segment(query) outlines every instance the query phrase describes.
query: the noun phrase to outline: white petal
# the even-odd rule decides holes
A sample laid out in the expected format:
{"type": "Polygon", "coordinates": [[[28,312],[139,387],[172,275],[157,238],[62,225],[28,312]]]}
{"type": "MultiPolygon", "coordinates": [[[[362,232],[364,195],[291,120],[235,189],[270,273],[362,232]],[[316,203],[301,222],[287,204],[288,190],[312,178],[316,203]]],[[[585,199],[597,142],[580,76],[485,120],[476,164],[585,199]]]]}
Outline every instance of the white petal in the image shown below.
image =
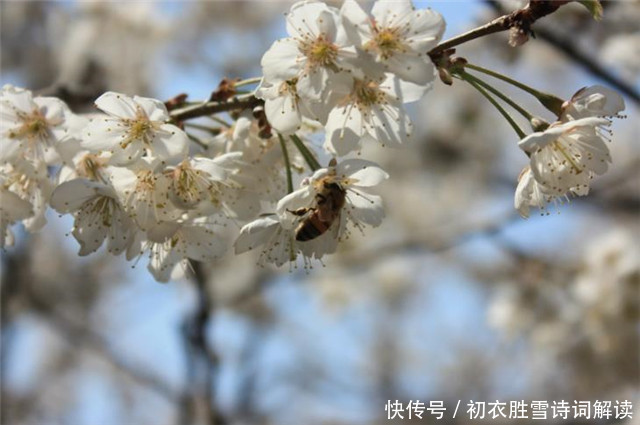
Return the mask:
{"type": "Polygon", "coordinates": [[[301,116],[295,98],[287,94],[285,94],[272,100],[266,100],[264,108],[268,120],[272,127],[282,134],[291,134],[299,129],[301,122],[301,116]]]}
{"type": "Polygon", "coordinates": [[[570,116],[574,120],[580,118],[590,116],[614,116],[625,109],[624,99],[615,91],[599,85],[589,87],[579,90],[572,98],[565,114],[570,116]]]}
{"type": "Polygon", "coordinates": [[[367,14],[357,2],[353,0],[346,0],[341,7],[340,13],[345,30],[351,42],[357,46],[361,46],[373,38],[369,17],[367,14]]]}
{"type": "Polygon", "coordinates": [[[136,117],[137,109],[136,103],[128,96],[124,94],[113,92],[106,92],[95,101],[95,105],[100,109],[108,114],[119,118],[130,119],[136,117]]]}
{"type": "Polygon", "coordinates": [[[10,191],[3,187],[0,187],[0,220],[5,221],[14,222],[20,220],[25,219],[33,215],[33,208],[31,203],[21,198],[15,193],[10,191]]]}
{"type": "Polygon", "coordinates": [[[267,216],[258,219],[245,225],[241,230],[239,235],[234,245],[236,254],[241,254],[265,243],[269,240],[280,225],[278,220],[271,216],[267,216]]]}
{"type": "Polygon", "coordinates": [[[380,225],[384,216],[384,209],[382,203],[382,199],[378,196],[355,190],[349,190],[347,193],[347,201],[350,217],[356,221],[376,227],[380,225]]]}
{"type": "Polygon", "coordinates": [[[389,105],[383,107],[377,106],[372,108],[369,126],[375,130],[375,139],[384,146],[388,145],[393,147],[397,147],[401,144],[408,142],[412,134],[413,130],[412,124],[407,113],[401,108],[389,105]]]}
{"type": "Polygon", "coordinates": [[[161,126],[159,131],[155,133],[151,145],[154,155],[161,159],[182,159],[188,153],[189,141],[188,136],[176,126],[169,124],[165,124],[161,126]]]}
{"type": "MultiPolygon", "coordinates": [[[[322,32],[331,30],[331,26],[325,21],[332,20],[331,11],[325,3],[313,1],[301,1],[294,4],[287,15],[286,26],[288,34],[294,37],[303,37],[308,34],[315,38],[322,32]]],[[[333,36],[335,33],[335,27],[332,33],[327,35],[333,36]]]]}
{"type": "Polygon", "coordinates": [[[77,215],[74,225],[73,235],[78,241],[81,247],[79,253],[80,256],[85,256],[97,250],[102,244],[107,235],[108,228],[99,220],[99,216],[96,214],[89,214],[88,212],[82,211],[84,212],[77,215]]]}
{"type": "Polygon", "coordinates": [[[187,257],[198,261],[210,261],[223,256],[226,251],[226,245],[223,239],[211,230],[200,226],[185,226],[181,231],[187,244],[187,257]]]}
{"type": "Polygon", "coordinates": [[[115,192],[110,188],[103,184],[85,179],[76,179],[61,184],[54,190],[50,200],[51,207],[60,213],[68,213],[80,209],[83,204],[94,197],[103,195],[113,197],[115,196],[115,192]]]}
{"type": "Polygon", "coordinates": [[[272,81],[288,80],[297,76],[300,70],[300,64],[296,61],[300,54],[297,41],[292,38],[286,38],[275,41],[271,47],[263,56],[261,60],[261,64],[265,78],[272,81]]]}
{"type": "Polygon", "coordinates": [[[376,164],[369,161],[357,159],[349,159],[343,161],[337,165],[336,172],[339,177],[343,176],[348,177],[350,186],[364,187],[368,187],[377,185],[388,178],[390,176],[376,164]]]}
{"type": "Polygon", "coordinates": [[[407,39],[408,43],[413,50],[422,53],[426,53],[439,42],[445,29],[445,22],[442,16],[438,13],[430,9],[414,11],[410,19],[411,33],[407,39]]]}
{"type": "Polygon", "coordinates": [[[359,150],[361,145],[361,141],[366,133],[364,127],[361,113],[358,108],[350,104],[343,107],[335,108],[330,112],[325,129],[326,135],[324,147],[330,152],[334,153],[339,156],[343,156],[351,152],[359,150]]]}
{"type": "Polygon", "coordinates": [[[149,98],[136,96],[133,99],[135,103],[136,103],[142,108],[149,120],[153,121],[157,121],[166,122],[170,118],[168,112],[164,103],[156,99],[149,98]]]}
{"type": "Polygon", "coordinates": [[[125,251],[129,247],[133,240],[133,223],[123,209],[118,209],[112,217],[113,221],[109,229],[108,236],[108,242],[107,246],[108,252],[114,255],[118,255],[125,251]]]}
{"type": "Polygon", "coordinates": [[[407,20],[413,11],[411,1],[409,0],[395,0],[393,1],[376,1],[371,12],[376,21],[377,25],[383,28],[388,28],[397,26],[402,21],[407,20]]]}
{"type": "MultiPolygon", "coordinates": [[[[413,54],[398,52],[393,54],[385,63],[389,65],[389,70],[402,79],[422,86],[426,86],[434,81],[436,71],[435,67],[428,57],[424,57],[413,54]]],[[[408,96],[404,101],[406,103],[410,101],[408,96]]]]}
{"type": "Polygon", "coordinates": [[[299,79],[297,85],[297,90],[301,97],[312,100],[318,101],[322,99],[331,75],[334,73],[323,67],[318,67],[309,73],[303,74],[299,79]]]}

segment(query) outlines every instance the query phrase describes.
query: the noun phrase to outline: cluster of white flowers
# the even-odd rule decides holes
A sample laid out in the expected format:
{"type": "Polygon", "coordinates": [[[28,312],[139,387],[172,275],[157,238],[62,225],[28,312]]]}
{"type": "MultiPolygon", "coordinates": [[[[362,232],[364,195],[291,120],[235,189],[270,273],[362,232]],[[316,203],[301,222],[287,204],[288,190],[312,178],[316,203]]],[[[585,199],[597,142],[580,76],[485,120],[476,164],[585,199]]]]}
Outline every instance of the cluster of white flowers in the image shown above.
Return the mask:
{"type": "Polygon", "coordinates": [[[563,104],[562,112],[557,121],[542,131],[533,133],[520,141],[519,146],[530,156],[530,163],[521,173],[515,195],[515,207],[523,217],[528,217],[530,206],[538,207],[542,214],[547,213],[546,204],[560,202],[572,195],[583,196],[588,194],[590,181],[594,176],[603,174],[607,169],[611,159],[607,142],[612,117],[620,117],[619,113],[625,108],[624,101],[618,93],[601,86],[593,86],[579,90],[569,101],[563,104]]]}
{"type": "Polygon", "coordinates": [[[403,105],[418,100],[430,87],[436,76],[436,70],[427,53],[440,41],[445,25],[441,15],[431,10],[415,10],[409,0],[390,2],[379,1],[374,4],[370,17],[354,0],[346,0],[339,10],[320,2],[302,2],[294,4],[286,18],[289,37],[276,41],[262,58],[264,81],[257,95],[265,100],[265,113],[272,127],[284,135],[298,130],[304,119],[319,121],[325,128],[325,150],[339,156],[359,150],[363,142],[376,141],[384,145],[398,145],[407,141],[412,132],[412,125],[403,105]]]}
{"type": "MultiPolygon", "coordinates": [[[[412,134],[412,125],[403,105],[420,99],[435,79],[436,69],[427,53],[440,41],[445,25],[441,15],[431,10],[416,10],[409,0],[390,2],[379,1],[374,4],[370,17],[354,0],[347,0],[339,10],[321,2],[307,1],[294,4],[286,17],[288,37],[275,42],[262,58],[263,80],[255,95],[265,100],[264,112],[272,128],[284,136],[299,132],[307,121],[318,122],[325,132],[324,149],[336,158],[361,150],[362,143],[377,142],[395,147],[407,141],[412,134]]],[[[261,246],[261,261],[280,265],[302,254],[306,264],[336,250],[338,241],[348,234],[347,221],[360,228],[364,225],[378,226],[381,222],[383,214],[381,198],[366,191],[388,177],[376,164],[364,160],[346,159],[339,163],[333,160],[328,167],[317,170],[311,177],[303,180],[299,189],[278,201],[275,215],[265,216],[243,227],[236,243],[236,254],[261,246]]]]}
{"type": "MultiPolygon", "coordinates": [[[[5,85],[0,96],[2,108],[0,166],[0,247],[13,244],[12,224],[22,222],[28,231],[36,231],[46,223],[45,215],[48,205],[61,214],[72,214],[75,220],[72,235],[80,245],[79,255],[88,255],[103,246],[115,256],[124,253],[129,260],[149,253],[149,269],[158,281],[167,281],[184,269],[188,259],[206,261],[225,255],[230,245],[225,228],[241,227],[234,249],[237,254],[258,248],[260,262],[281,265],[301,258],[305,266],[336,250],[339,242],[350,235],[350,227],[379,226],[384,216],[381,198],[370,191],[389,176],[375,163],[346,156],[359,154],[363,143],[375,142],[395,147],[409,140],[413,126],[403,105],[421,99],[438,73],[428,53],[439,44],[446,24],[440,15],[432,10],[416,10],[409,0],[375,2],[369,16],[354,0],[346,0],[339,10],[316,0],[295,3],[286,17],[288,37],[275,42],[262,58],[263,76],[253,98],[257,107],[244,109],[229,101],[232,122],[209,116],[221,127],[211,128],[205,141],[185,131],[191,123],[177,112],[172,117],[163,101],[107,91],[94,102],[99,112],[85,116],[75,116],[59,98],[35,97],[29,91],[5,85]],[[318,164],[309,135],[324,130],[324,149],[332,158],[325,169],[318,164]],[[298,190],[294,190],[292,172],[304,173],[298,190]]],[[[597,86],[580,91],[567,103],[557,122],[519,142],[532,161],[524,171],[516,194],[516,208],[526,217],[531,205],[544,208],[546,204],[570,193],[585,195],[592,175],[604,173],[610,160],[603,132],[610,122],[606,117],[616,116],[625,106],[621,98],[614,92],[597,86]]]]}

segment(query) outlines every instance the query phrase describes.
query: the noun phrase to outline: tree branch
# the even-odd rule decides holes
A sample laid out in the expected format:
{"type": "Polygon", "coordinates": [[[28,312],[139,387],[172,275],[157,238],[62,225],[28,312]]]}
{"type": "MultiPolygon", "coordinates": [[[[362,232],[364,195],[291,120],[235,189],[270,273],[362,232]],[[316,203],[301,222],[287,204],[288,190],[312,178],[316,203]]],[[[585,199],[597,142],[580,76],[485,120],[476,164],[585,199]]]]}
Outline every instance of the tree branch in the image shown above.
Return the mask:
{"type": "Polygon", "coordinates": [[[504,31],[513,28],[518,28],[529,33],[531,25],[541,18],[554,12],[561,6],[567,3],[566,1],[530,0],[529,4],[523,8],[502,16],[484,25],[452,38],[441,43],[430,51],[428,54],[433,58],[446,50],[469,41],[491,34],[504,31]]]}
{"type": "Polygon", "coordinates": [[[263,104],[263,100],[257,98],[252,94],[239,97],[235,97],[227,101],[218,101],[208,102],[173,111],[170,114],[172,119],[178,122],[190,119],[228,111],[250,109],[263,104]]]}
{"type": "Polygon", "coordinates": [[[202,417],[205,423],[212,425],[223,425],[227,423],[216,405],[215,389],[216,385],[215,379],[219,368],[219,359],[216,352],[209,348],[206,335],[207,327],[211,318],[214,306],[207,287],[208,277],[202,263],[190,260],[190,265],[193,272],[193,279],[197,293],[197,306],[191,315],[184,320],[183,331],[187,361],[187,387],[182,399],[182,410],[179,418],[180,424],[201,423],[198,419],[202,417]]]}

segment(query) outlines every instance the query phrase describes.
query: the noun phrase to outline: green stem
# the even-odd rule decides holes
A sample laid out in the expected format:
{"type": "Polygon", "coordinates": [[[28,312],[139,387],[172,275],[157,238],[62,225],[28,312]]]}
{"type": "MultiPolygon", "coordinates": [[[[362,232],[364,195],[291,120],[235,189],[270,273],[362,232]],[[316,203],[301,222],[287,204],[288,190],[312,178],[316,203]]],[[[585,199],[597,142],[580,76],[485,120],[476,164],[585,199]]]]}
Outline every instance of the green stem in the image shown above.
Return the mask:
{"type": "Polygon", "coordinates": [[[486,98],[490,101],[493,105],[503,116],[509,123],[514,130],[518,135],[521,140],[527,136],[522,130],[516,123],[506,110],[494,99],[478,84],[474,81],[472,79],[468,78],[468,74],[460,74],[460,78],[466,81],[482,94],[486,98]]]}
{"type": "Polygon", "coordinates": [[[234,87],[240,87],[240,86],[256,84],[262,81],[262,77],[252,77],[254,78],[250,78],[243,80],[234,83],[234,87]]]}
{"type": "Polygon", "coordinates": [[[464,74],[470,79],[482,87],[495,95],[506,103],[514,109],[519,113],[530,121],[534,118],[533,114],[532,114],[523,108],[509,97],[494,87],[482,80],[471,74],[465,72],[464,74]]]}
{"type": "Polygon", "coordinates": [[[291,167],[288,151],[286,146],[286,142],[280,133],[278,133],[278,137],[280,141],[282,151],[285,163],[286,169],[287,185],[287,189],[288,193],[293,193],[293,187],[291,167]]]}
{"type": "Polygon", "coordinates": [[[321,166],[315,157],[307,148],[302,141],[297,135],[293,134],[291,138],[294,144],[297,148],[313,172],[323,167],[321,166]]]}
{"type": "Polygon", "coordinates": [[[467,63],[465,67],[488,75],[506,82],[536,97],[545,108],[559,116],[561,116],[563,100],[551,94],[542,92],[502,74],[479,66],[467,63]]]}

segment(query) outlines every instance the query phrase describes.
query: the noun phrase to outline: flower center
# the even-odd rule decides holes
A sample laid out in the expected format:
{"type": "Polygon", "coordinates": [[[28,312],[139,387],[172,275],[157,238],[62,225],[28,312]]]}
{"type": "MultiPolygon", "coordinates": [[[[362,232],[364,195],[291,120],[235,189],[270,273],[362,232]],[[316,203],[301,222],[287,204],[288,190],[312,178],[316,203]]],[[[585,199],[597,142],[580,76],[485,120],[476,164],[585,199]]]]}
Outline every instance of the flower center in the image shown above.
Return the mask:
{"type": "Polygon", "coordinates": [[[93,180],[101,180],[101,175],[100,177],[99,171],[104,165],[106,161],[94,154],[86,154],[82,159],[79,164],[77,168],[80,175],[93,180]]]}
{"type": "Polygon", "coordinates": [[[374,39],[370,41],[365,45],[365,49],[372,49],[378,52],[383,59],[387,59],[393,55],[397,50],[402,50],[403,46],[398,28],[386,28],[376,32],[374,39]]]}
{"type": "Polygon", "coordinates": [[[209,174],[193,168],[189,163],[185,161],[175,168],[173,172],[174,189],[181,202],[187,207],[192,207],[202,201],[204,195],[214,185],[205,177],[209,174]]]}
{"type": "Polygon", "coordinates": [[[152,132],[154,125],[148,118],[144,112],[139,108],[134,119],[128,119],[124,121],[128,127],[128,131],[126,136],[122,142],[120,142],[120,148],[125,149],[132,141],[141,140],[145,145],[150,145],[153,137],[152,132]]]}
{"type": "Polygon", "coordinates": [[[318,67],[335,67],[335,62],[338,52],[338,47],[325,38],[325,36],[321,34],[315,40],[302,42],[300,48],[301,52],[307,57],[309,64],[309,71],[311,71],[318,67]]]}
{"type": "Polygon", "coordinates": [[[45,139],[48,137],[48,128],[49,126],[46,120],[39,110],[35,110],[29,115],[25,115],[21,117],[23,122],[22,125],[15,129],[10,130],[8,134],[9,138],[13,139],[18,138],[26,138],[31,140],[36,138],[45,139]]]}
{"type": "Polygon", "coordinates": [[[368,107],[376,104],[385,103],[385,98],[384,93],[380,91],[376,83],[372,81],[367,82],[355,79],[353,97],[357,105],[368,107]]]}

